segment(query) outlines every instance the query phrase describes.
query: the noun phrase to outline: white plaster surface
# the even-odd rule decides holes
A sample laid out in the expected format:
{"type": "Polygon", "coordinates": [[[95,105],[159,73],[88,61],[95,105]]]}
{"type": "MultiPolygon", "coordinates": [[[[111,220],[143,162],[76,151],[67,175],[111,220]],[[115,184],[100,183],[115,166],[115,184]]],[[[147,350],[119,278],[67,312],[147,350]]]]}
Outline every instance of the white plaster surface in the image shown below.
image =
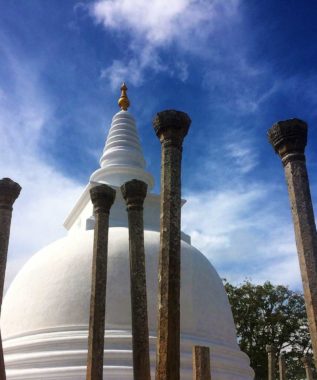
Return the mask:
{"type": "Polygon", "coordinates": [[[146,165],[144,158],[138,135],[134,118],[128,111],[119,111],[113,118],[104,150],[100,160],[101,168],[94,172],[91,176],[91,181],[102,182],[116,186],[120,186],[131,178],[139,179],[147,183],[150,191],[154,185],[154,179],[152,175],[144,170],[146,165]]]}
{"type": "MultiPolygon", "coordinates": [[[[80,232],[72,234],[51,244],[33,256],[16,277],[6,295],[2,311],[2,330],[7,370],[9,379],[84,379],[89,311],[93,231],[80,232]]],[[[213,376],[214,380],[253,379],[247,356],[240,351],[236,342],[234,325],[230,308],[221,280],[208,260],[196,249],[182,240],[182,287],[181,292],[182,368],[181,379],[192,379],[191,358],[191,349],[193,344],[202,344],[210,346],[213,376]]],[[[131,317],[129,291],[128,229],[124,227],[114,227],[110,229],[107,298],[105,350],[105,375],[107,379],[132,379],[131,328],[131,317]]],[[[151,345],[152,366],[154,370],[156,324],[157,274],[159,243],[159,233],[155,231],[145,231],[145,239],[149,318],[149,326],[152,338],[151,345]]]]}

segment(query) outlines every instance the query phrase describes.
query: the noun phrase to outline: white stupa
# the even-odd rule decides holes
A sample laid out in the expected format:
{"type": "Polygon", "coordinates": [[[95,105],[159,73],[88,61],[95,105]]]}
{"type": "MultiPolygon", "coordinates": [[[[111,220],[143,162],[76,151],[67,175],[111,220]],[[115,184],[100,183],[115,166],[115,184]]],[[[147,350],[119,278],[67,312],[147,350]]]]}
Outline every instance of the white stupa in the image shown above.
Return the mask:
{"type": "MultiPolygon", "coordinates": [[[[132,380],[131,321],[127,215],[119,187],[125,182],[134,178],[142,180],[148,184],[149,193],[145,201],[144,214],[150,340],[152,372],[154,380],[155,354],[157,284],[159,241],[159,220],[160,196],[149,192],[153,187],[153,178],[145,169],[145,163],[133,116],[126,110],[121,110],[113,118],[106,144],[100,162],[101,167],[91,175],[90,182],[68,216],[64,224],[68,232],[67,236],[43,248],[30,259],[14,279],[3,301],[1,327],[8,380],[85,379],[87,349],[94,219],[89,194],[91,182],[107,183],[117,189],[116,200],[111,210],[110,221],[105,342],[104,376],[108,380],[132,380]]],[[[253,380],[253,371],[250,367],[248,357],[240,351],[236,339],[236,333],[230,306],[221,280],[213,267],[203,254],[191,245],[189,236],[182,233],[181,321],[181,380],[192,380],[192,345],[202,345],[211,347],[212,380],[253,380]]]]}

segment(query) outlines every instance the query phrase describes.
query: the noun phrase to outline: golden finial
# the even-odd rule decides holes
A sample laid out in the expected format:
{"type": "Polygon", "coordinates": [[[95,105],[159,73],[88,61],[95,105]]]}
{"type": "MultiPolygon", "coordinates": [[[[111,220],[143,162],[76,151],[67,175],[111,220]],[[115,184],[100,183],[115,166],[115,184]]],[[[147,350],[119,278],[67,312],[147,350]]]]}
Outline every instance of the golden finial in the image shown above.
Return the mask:
{"type": "Polygon", "coordinates": [[[123,81],[121,88],[121,95],[118,101],[118,104],[121,109],[125,111],[127,111],[128,107],[130,106],[130,102],[127,96],[127,87],[125,83],[123,81]]]}

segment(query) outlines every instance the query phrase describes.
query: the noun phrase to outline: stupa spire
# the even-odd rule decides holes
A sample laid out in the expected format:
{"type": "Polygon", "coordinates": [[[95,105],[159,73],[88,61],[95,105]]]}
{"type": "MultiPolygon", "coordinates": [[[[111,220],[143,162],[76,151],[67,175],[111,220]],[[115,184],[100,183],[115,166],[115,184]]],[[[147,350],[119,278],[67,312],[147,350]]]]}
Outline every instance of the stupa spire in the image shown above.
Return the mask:
{"type": "Polygon", "coordinates": [[[130,106],[130,102],[127,95],[127,91],[128,89],[124,81],[121,86],[121,95],[118,101],[118,104],[121,109],[122,110],[127,111],[128,107],[130,106]]]}
{"type": "Polygon", "coordinates": [[[126,182],[135,179],[141,180],[147,184],[150,190],[153,188],[154,180],[151,174],[146,171],[146,163],[143,154],[136,126],[135,120],[128,110],[130,103],[127,94],[127,87],[124,82],[121,87],[121,95],[118,101],[121,110],[114,115],[100,162],[101,168],[95,171],[89,180],[96,182],[105,183],[112,186],[120,186],[126,182]]]}

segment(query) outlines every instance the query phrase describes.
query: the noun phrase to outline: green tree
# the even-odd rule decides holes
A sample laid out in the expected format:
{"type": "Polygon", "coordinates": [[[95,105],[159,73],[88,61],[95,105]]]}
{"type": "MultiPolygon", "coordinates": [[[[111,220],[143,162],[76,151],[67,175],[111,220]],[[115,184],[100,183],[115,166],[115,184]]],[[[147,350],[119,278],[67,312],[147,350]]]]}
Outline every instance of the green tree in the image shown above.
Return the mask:
{"type": "Polygon", "coordinates": [[[268,282],[261,285],[255,285],[248,281],[239,286],[235,286],[224,280],[224,284],[229,298],[237,330],[238,341],[242,350],[247,353],[250,359],[252,368],[255,370],[255,380],[263,380],[267,379],[267,360],[266,345],[269,344],[273,345],[276,351],[276,360],[281,352],[284,354],[286,360],[287,374],[287,379],[292,380],[305,379],[305,372],[300,359],[305,354],[311,355],[311,347],[308,329],[303,293],[293,291],[284,286],[275,286],[268,282]]]}

